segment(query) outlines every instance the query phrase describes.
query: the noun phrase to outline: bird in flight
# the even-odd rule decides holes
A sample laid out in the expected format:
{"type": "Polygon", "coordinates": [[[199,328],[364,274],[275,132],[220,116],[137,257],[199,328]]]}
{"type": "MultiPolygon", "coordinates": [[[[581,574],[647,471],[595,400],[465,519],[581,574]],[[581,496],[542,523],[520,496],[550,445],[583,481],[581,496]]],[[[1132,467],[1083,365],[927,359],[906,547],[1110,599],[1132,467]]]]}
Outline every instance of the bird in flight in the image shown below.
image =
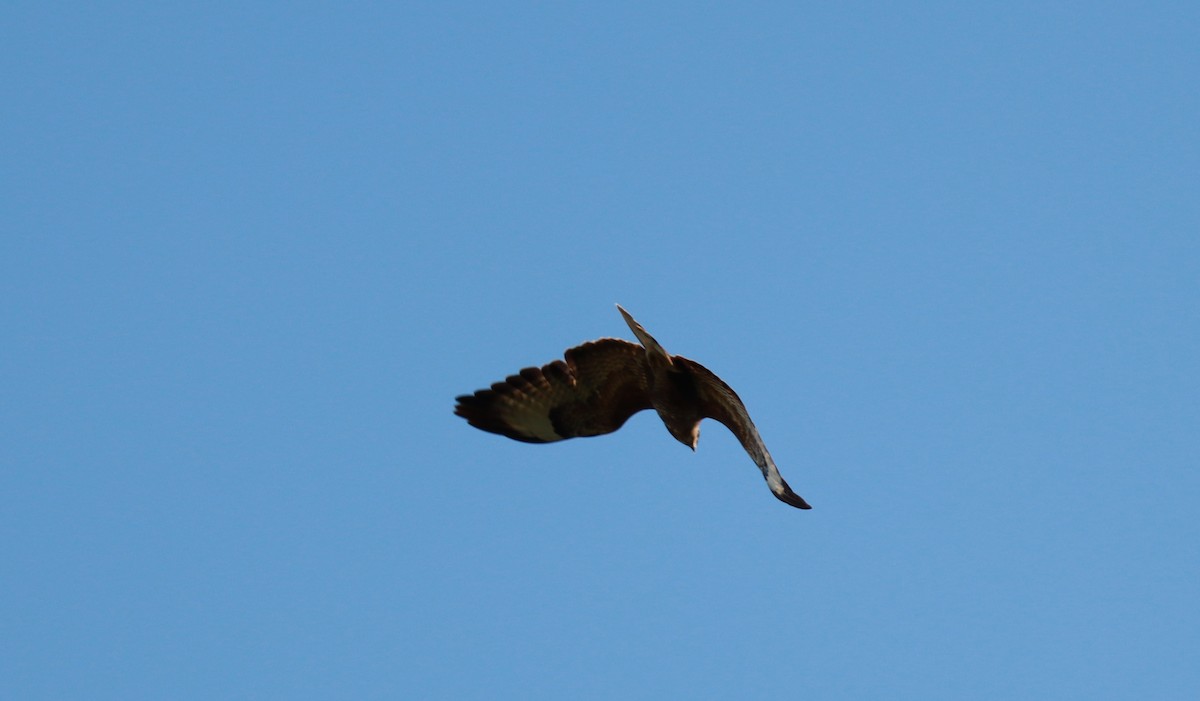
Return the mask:
{"type": "Polygon", "coordinates": [[[545,443],[576,437],[601,435],[616,431],[636,412],[653,407],[672,436],[695,451],[701,419],[712,418],[726,426],[737,438],[762,473],[772,493],[783,502],[800,509],[812,508],[784,481],[740,398],[726,383],[698,362],[669,353],[619,304],[617,308],[641,345],[608,337],[565,350],[564,358],[543,366],[526,368],[487,389],[456,397],[455,413],[474,427],[524,442],[545,443]]]}

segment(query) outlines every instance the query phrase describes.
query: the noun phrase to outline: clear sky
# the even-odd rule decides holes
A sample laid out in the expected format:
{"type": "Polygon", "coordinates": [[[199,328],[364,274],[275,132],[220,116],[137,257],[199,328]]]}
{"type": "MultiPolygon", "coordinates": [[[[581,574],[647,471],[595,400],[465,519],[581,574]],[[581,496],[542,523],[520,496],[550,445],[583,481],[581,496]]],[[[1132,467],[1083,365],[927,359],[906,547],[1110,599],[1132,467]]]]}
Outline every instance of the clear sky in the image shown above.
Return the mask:
{"type": "Polygon", "coordinates": [[[1196,699],[1200,688],[1200,8],[1198,3],[8,3],[1,12],[0,385],[0,697],[7,699],[1196,699]],[[700,360],[740,392],[786,478],[815,508],[803,513],[778,502],[727,429],[706,421],[696,454],[676,443],[648,411],[611,436],[532,446],[475,430],[452,414],[453,399],[598,336],[631,337],[613,304],[625,305],[669,351],[700,360]]]}

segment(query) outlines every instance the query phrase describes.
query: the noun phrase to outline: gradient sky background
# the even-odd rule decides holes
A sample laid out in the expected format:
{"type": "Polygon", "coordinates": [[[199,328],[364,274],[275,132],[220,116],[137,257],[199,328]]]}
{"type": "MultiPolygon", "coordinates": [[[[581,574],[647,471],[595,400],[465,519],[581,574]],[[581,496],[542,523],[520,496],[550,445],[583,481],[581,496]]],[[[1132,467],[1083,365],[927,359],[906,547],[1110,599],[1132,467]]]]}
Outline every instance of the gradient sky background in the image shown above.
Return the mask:
{"type": "Polygon", "coordinates": [[[14,2],[2,9],[2,301],[0,697],[11,699],[344,699],[981,698],[1194,699],[1200,691],[1200,86],[1200,4],[1180,3],[594,3],[330,3],[62,4],[14,2]],[[805,513],[776,502],[731,433],[708,421],[695,455],[671,439],[651,412],[610,436],[535,447],[474,430],[452,414],[453,398],[598,336],[631,337],[612,304],[622,303],[672,352],[701,360],[740,392],[787,479],[815,508],[805,513]]]}

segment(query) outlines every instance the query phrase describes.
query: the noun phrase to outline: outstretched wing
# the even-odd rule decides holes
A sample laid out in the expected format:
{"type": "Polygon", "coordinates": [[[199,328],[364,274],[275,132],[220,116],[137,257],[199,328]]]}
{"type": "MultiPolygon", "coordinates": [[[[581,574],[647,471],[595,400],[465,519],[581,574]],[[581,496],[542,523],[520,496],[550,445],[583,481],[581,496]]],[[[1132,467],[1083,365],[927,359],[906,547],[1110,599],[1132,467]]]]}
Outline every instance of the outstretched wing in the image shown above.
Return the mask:
{"type": "Polygon", "coordinates": [[[691,372],[696,381],[700,411],[703,416],[714,419],[726,426],[733,433],[762,472],[773,494],[783,502],[801,509],[811,509],[810,505],[801,497],[792,491],[778,470],[744,405],[738,396],[725,382],[699,363],[679,356],[674,356],[675,362],[682,362],[691,372]]]}
{"type": "Polygon", "coordinates": [[[651,407],[644,348],[620,339],[601,339],[566,350],[565,361],[557,360],[540,368],[527,368],[486,389],[456,398],[455,414],[466,419],[472,426],[524,442],[543,443],[575,437],[600,435],[616,431],[633,413],[651,407]]]}

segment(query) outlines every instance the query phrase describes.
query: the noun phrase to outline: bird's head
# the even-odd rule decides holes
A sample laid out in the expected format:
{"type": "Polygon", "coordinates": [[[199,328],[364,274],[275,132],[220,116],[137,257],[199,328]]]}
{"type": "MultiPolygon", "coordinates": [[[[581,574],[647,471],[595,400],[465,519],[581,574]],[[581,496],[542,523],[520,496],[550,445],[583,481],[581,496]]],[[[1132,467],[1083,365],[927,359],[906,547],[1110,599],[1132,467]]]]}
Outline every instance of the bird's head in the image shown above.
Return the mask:
{"type": "Polygon", "coordinates": [[[700,422],[698,421],[688,426],[668,426],[671,433],[676,439],[694,451],[698,443],[700,430],[700,422]]]}

